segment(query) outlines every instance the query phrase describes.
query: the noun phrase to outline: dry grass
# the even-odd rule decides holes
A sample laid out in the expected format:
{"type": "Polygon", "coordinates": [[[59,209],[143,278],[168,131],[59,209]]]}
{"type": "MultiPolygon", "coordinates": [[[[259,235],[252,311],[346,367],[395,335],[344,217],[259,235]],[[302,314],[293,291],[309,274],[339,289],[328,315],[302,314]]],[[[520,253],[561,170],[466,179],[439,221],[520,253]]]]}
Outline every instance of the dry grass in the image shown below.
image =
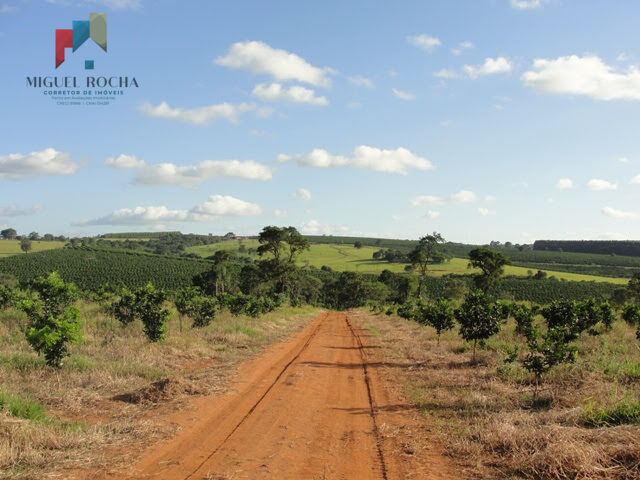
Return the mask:
{"type": "Polygon", "coordinates": [[[94,303],[81,303],[84,342],[72,347],[72,354],[61,371],[50,369],[29,347],[22,332],[26,317],[14,310],[0,311],[0,391],[16,399],[43,405],[45,418],[16,418],[0,406],[0,479],[67,478],[73,469],[124,463],[145,445],[172,434],[173,428],[154,421],[154,412],[181,408],[190,395],[216,393],[224,390],[238,363],[259,352],[266,346],[302,327],[316,313],[310,308],[286,308],[255,319],[221,314],[208,328],[192,329],[188,320],[184,319],[182,332],[175,314],[170,320],[168,336],[164,342],[153,344],[147,341],[139,324],[132,324],[122,329],[119,323],[105,316],[94,303]]]}
{"type": "Polygon", "coordinates": [[[383,375],[402,383],[407,399],[424,413],[428,428],[437,433],[448,455],[472,478],[493,479],[517,478],[536,479],[640,479],[640,425],[586,427],[586,414],[636,402],[640,397],[640,348],[633,331],[622,322],[617,323],[612,331],[599,337],[585,337],[579,342],[580,356],[577,364],[555,368],[550,374],[538,399],[534,399],[532,380],[520,366],[504,363],[508,348],[518,341],[511,324],[507,324],[499,335],[491,339],[480,353],[478,364],[472,364],[468,346],[453,331],[444,335],[438,347],[434,330],[396,317],[359,312],[354,315],[378,339],[384,359],[383,375]]]}

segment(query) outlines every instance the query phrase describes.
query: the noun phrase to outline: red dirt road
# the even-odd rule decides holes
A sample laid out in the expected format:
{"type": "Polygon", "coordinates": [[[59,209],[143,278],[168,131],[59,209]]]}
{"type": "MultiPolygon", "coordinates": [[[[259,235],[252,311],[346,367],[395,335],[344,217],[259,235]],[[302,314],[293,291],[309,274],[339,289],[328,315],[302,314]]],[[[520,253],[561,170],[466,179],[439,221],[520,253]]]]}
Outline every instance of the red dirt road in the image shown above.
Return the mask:
{"type": "Polygon", "coordinates": [[[433,479],[454,479],[448,462],[435,447],[420,455],[404,455],[392,436],[383,434],[392,426],[402,428],[416,418],[406,414],[408,406],[399,404],[378,377],[376,370],[380,364],[373,360],[375,346],[367,343],[370,338],[343,313],[330,312],[319,315],[301,334],[270,349],[263,355],[241,367],[233,393],[216,397],[203,397],[196,402],[193,410],[180,413],[174,420],[183,426],[178,434],[168,442],[153,446],[144,453],[139,462],[124,472],[110,474],[103,478],[168,480],[207,479],[293,479],[298,480],[331,479],[383,480],[416,478],[433,479]]]}

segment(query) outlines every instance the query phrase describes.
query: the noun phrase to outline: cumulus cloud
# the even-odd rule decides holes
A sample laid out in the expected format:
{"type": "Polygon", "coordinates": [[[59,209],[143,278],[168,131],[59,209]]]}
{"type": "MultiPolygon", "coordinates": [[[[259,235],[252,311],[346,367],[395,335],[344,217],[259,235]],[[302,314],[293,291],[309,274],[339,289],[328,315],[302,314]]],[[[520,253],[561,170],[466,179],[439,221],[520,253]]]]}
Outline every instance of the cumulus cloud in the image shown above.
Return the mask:
{"type": "Polygon", "coordinates": [[[136,171],[133,183],[144,185],[172,185],[190,188],[216,177],[228,177],[252,180],[270,180],[274,174],[270,167],[253,161],[225,160],[207,160],[191,166],[183,166],[170,163],[149,164],[145,161],[134,156],[122,154],[117,157],[110,157],[105,160],[106,164],[117,169],[130,169],[136,171]]]}
{"type": "Polygon", "coordinates": [[[443,79],[454,79],[459,77],[459,74],[453,70],[443,68],[433,74],[435,77],[443,79]]]}
{"type": "Polygon", "coordinates": [[[475,46],[472,42],[468,41],[464,41],[460,43],[459,43],[457,47],[452,49],[451,48],[451,53],[456,56],[458,56],[465,52],[463,51],[469,50],[475,48],[475,46]]]}
{"type": "Polygon", "coordinates": [[[14,204],[10,204],[12,205],[0,206],[0,217],[14,217],[27,216],[34,215],[42,211],[45,208],[41,205],[36,205],[29,207],[20,207],[14,204]]]}
{"type": "Polygon", "coordinates": [[[491,210],[487,208],[481,207],[477,209],[480,216],[492,216],[496,214],[495,210],[491,210]]]}
{"type": "Polygon", "coordinates": [[[440,216],[440,212],[438,211],[430,210],[429,209],[425,215],[425,216],[430,219],[435,219],[439,217],[440,216]]]}
{"type": "Polygon", "coordinates": [[[510,0],[510,4],[512,8],[519,10],[529,10],[538,9],[542,7],[546,0],[510,0]]]}
{"type": "Polygon", "coordinates": [[[464,72],[471,78],[475,79],[479,77],[484,76],[512,72],[513,66],[509,59],[503,56],[495,58],[486,58],[483,64],[475,66],[471,65],[465,65],[463,68],[464,72]]]}
{"type": "Polygon", "coordinates": [[[413,206],[417,207],[424,206],[432,206],[441,205],[445,202],[442,197],[430,195],[421,195],[423,196],[418,196],[411,199],[410,202],[413,206]]]}
{"type": "Polygon", "coordinates": [[[396,88],[391,89],[395,97],[405,101],[411,101],[415,99],[415,95],[408,92],[403,91],[396,88]]]}
{"type": "Polygon", "coordinates": [[[291,80],[298,81],[321,87],[328,87],[332,83],[328,75],[332,69],[315,67],[299,56],[282,49],[277,49],[259,41],[247,41],[233,44],[226,55],[216,58],[214,62],[219,65],[236,69],[245,69],[254,73],[271,75],[275,79],[279,81],[287,81],[291,80]]]}
{"type": "Polygon", "coordinates": [[[311,200],[312,196],[311,192],[308,189],[304,188],[300,188],[293,193],[293,197],[299,199],[304,200],[306,201],[311,200]]]}
{"type": "Polygon", "coordinates": [[[372,80],[363,76],[359,75],[355,75],[357,76],[352,76],[348,78],[349,82],[357,86],[363,87],[371,89],[374,88],[374,84],[372,80]]]}
{"type": "Polygon", "coordinates": [[[606,180],[594,178],[588,181],[587,186],[590,190],[596,191],[600,191],[617,190],[617,184],[610,182],[606,180]]]}
{"type": "Polygon", "coordinates": [[[561,190],[574,188],[573,187],[573,182],[571,179],[567,178],[560,178],[556,183],[556,188],[561,190]]]}
{"type": "Polygon", "coordinates": [[[338,235],[347,233],[351,232],[349,228],[343,225],[334,225],[324,224],[316,220],[310,220],[301,224],[301,233],[305,234],[314,235],[338,235]]]}
{"type": "Polygon", "coordinates": [[[236,105],[225,102],[225,103],[187,109],[171,107],[168,103],[164,101],[155,106],[148,102],[142,104],[138,109],[147,116],[179,121],[201,126],[206,125],[218,119],[224,119],[232,123],[238,123],[241,115],[246,112],[257,109],[255,105],[244,103],[236,105]]]}
{"type": "Polygon", "coordinates": [[[621,219],[633,219],[640,218],[640,213],[625,211],[620,210],[610,207],[606,207],[602,209],[602,213],[607,216],[612,218],[621,219]]]}
{"type": "Polygon", "coordinates": [[[278,161],[283,162],[294,160],[301,166],[321,168],[342,167],[349,167],[367,169],[382,172],[407,175],[408,169],[429,170],[434,168],[430,161],[415,154],[406,148],[400,147],[394,150],[388,150],[362,145],[355,148],[351,157],[334,155],[323,149],[315,149],[307,154],[299,154],[294,157],[283,154],[278,155],[278,161]]]}
{"type": "Polygon", "coordinates": [[[418,34],[420,35],[407,36],[407,42],[412,45],[428,52],[432,52],[435,48],[441,45],[442,43],[438,38],[425,34],[418,34]]]}
{"type": "Polygon", "coordinates": [[[631,67],[624,71],[620,71],[613,67],[606,64],[597,56],[589,55],[582,57],[574,55],[556,58],[555,60],[547,59],[534,59],[532,69],[524,73],[521,78],[524,85],[542,92],[590,97],[597,100],[640,100],[640,70],[636,67],[631,67]]]}
{"type": "Polygon", "coordinates": [[[164,206],[141,206],[116,210],[110,214],[95,219],[74,223],[75,226],[120,225],[149,225],[153,226],[189,222],[206,222],[217,221],[225,217],[242,216],[253,216],[262,214],[262,209],[259,205],[241,200],[231,196],[219,195],[212,195],[203,203],[188,210],[172,210],[164,206]]]}
{"type": "Polygon", "coordinates": [[[107,165],[113,168],[126,170],[131,169],[137,169],[146,166],[146,162],[132,155],[121,154],[116,157],[109,157],[104,161],[107,165]]]}
{"type": "Polygon", "coordinates": [[[453,194],[452,194],[450,198],[452,202],[457,203],[474,203],[477,199],[477,195],[473,191],[465,190],[461,190],[453,194]]]}
{"type": "Polygon", "coordinates": [[[252,91],[253,95],[265,101],[285,101],[295,103],[300,103],[325,106],[329,103],[326,97],[322,96],[316,96],[315,91],[298,85],[287,88],[278,83],[273,83],[268,85],[262,84],[256,85],[252,91]]]}
{"type": "Polygon", "coordinates": [[[13,153],[6,155],[0,155],[0,179],[5,179],[18,180],[30,177],[42,175],[69,175],[73,174],[81,167],[73,161],[69,153],[60,152],[52,148],[47,148],[43,150],[31,152],[27,154],[13,153]]]}

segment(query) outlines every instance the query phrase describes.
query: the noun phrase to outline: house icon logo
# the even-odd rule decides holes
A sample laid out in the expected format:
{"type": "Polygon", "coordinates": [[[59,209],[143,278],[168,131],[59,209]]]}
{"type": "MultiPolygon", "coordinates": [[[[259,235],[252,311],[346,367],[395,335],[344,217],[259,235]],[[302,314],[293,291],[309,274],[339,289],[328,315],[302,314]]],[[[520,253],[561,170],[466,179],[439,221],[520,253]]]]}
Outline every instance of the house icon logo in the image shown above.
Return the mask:
{"type": "MultiPolygon", "coordinates": [[[[65,48],[71,48],[74,53],[89,37],[107,53],[107,17],[106,13],[90,13],[90,19],[81,21],[75,20],[72,23],[72,29],[56,29],[55,34],[55,68],[57,69],[65,60],[65,48]]],[[[94,60],[85,60],[85,69],[90,70],[94,69],[94,60]]]]}

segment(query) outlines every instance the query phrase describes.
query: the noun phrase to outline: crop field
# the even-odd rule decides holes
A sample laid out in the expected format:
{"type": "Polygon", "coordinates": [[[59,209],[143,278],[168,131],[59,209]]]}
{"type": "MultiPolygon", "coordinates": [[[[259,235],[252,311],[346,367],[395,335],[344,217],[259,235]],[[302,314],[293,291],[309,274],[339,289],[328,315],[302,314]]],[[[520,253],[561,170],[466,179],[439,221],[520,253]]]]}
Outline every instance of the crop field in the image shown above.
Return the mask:
{"type": "MultiPolygon", "coordinates": [[[[300,255],[298,262],[298,266],[313,266],[319,268],[323,266],[327,266],[336,271],[353,271],[370,274],[378,274],[384,270],[389,270],[396,273],[403,273],[406,265],[401,263],[392,263],[372,259],[373,253],[379,250],[379,247],[367,246],[356,248],[352,245],[342,244],[325,244],[313,243],[309,250],[300,255]]],[[[208,245],[191,247],[186,250],[204,257],[212,255],[218,250],[224,249],[238,252],[242,245],[248,250],[257,248],[259,244],[257,240],[248,239],[239,241],[226,241],[208,245]]],[[[623,278],[589,275],[543,269],[548,276],[552,276],[560,280],[608,282],[616,284],[625,284],[628,280],[623,278]]],[[[439,276],[450,274],[462,274],[475,273],[476,271],[467,267],[468,260],[461,258],[453,258],[448,262],[432,266],[430,270],[432,275],[439,276]]],[[[520,266],[510,265],[505,267],[505,275],[528,276],[532,269],[520,266]]],[[[258,256],[254,253],[238,253],[243,255],[258,256]]]]}
{"type": "MultiPolygon", "coordinates": [[[[20,241],[16,240],[0,240],[0,258],[1,258],[24,253],[20,248],[20,241]]],[[[54,241],[31,241],[32,250],[29,253],[49,250],[61,248],[65,245],[66,242],[54,241]]]]}

